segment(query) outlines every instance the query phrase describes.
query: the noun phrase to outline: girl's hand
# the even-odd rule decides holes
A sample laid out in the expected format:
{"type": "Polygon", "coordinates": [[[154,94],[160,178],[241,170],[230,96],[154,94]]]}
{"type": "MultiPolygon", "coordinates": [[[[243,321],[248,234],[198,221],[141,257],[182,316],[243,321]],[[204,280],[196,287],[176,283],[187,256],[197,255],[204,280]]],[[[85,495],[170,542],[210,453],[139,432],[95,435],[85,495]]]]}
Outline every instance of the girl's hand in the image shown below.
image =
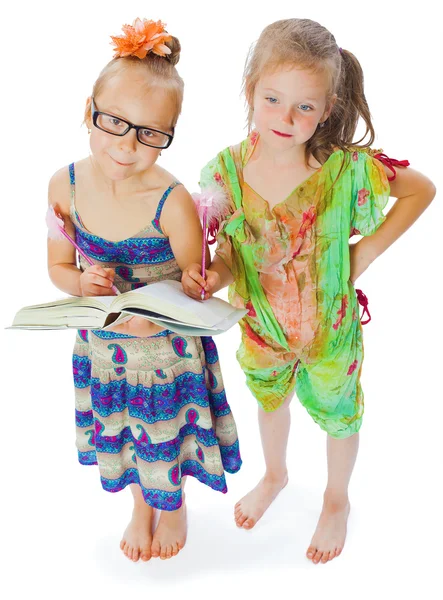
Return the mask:
{"type": "Polygon", "coordinates": [[[117,333],[120,333],[137,337],[147,337],[152,336],[166,329],[157,325],[142,317],[135,316],[125,322],[107,330],[117,333]]]}
{"type": "Polygon", "coordinates": [[[196,263],[192,263],[183,271],[182,278],[182,283],[183,289],[187,295],[197,300],[201,300],[202,287],[205,292],[204,299],[207,300],[220,288],[220,275],[215,271],[208,269],[206,271],[206,281],[201,275],[201,265],[196,263]]]}
{"type": "Polygon", "coordinates": [[[364,248],[364,244],[361,243],[365,241],[365,237],[361,241],[355,244],[349,244],[350,260],[350,279],[353,285],[358,278],[363,274],[372,263],[373,259],[368,251],[364,248]]]}
{"type": "Polygon", "coordinates": [[[80,288],[82,296],[106,296],[115,295],[115,292],[111,289],[114,281],[115,273],[114,269],[110,268],[103,268],[98,265],[92,265],[83,271],[80,277],[80,288]]]}

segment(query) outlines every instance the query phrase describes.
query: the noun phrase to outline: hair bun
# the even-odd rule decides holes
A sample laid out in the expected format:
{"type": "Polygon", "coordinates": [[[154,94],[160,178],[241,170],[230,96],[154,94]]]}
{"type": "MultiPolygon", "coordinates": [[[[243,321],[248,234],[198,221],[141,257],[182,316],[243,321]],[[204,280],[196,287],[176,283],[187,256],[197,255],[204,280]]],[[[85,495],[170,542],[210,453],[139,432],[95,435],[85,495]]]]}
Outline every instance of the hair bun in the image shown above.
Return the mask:
{"type": "Polygon", "coordinates": [[[164,44],[171,50],[171,54],[165,54],[164,58],[165,58],[174,66],[179,62],[181,50],[181,46],[177,37],[171,36],[171,39],[164,44]]]}

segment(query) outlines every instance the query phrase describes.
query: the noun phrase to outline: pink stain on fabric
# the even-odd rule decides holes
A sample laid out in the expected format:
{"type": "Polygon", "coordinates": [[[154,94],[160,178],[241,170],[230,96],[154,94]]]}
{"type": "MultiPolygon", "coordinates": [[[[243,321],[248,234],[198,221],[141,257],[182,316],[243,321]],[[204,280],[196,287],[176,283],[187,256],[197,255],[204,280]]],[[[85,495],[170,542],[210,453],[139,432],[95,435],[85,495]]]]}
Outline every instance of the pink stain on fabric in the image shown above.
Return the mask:
{"type": "Polygon", "coordinates": [[[356,369],[358,365],[358,361],[356,360],[355,359],[351,365],[350,365],[348,370],[347,375],[351,375],[356,369]]]}
{"type": "Polygon", "coordinates": [[[363,205],[367,202],[369,195],[369,190],[362,188],[364,189],[359,190],[358,193],[358,206],[362,206],[363,205]]]}

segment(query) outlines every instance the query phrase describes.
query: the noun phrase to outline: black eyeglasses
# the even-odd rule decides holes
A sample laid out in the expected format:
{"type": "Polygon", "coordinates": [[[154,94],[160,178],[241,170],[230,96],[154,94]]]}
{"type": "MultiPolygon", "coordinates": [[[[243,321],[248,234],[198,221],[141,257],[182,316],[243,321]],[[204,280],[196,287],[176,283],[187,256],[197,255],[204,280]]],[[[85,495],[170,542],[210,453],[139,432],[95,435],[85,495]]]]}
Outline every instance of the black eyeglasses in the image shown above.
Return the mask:
{"type": "Polygon", "coordinates": [[[144,126],[138,126],[120,118],[97,110],[92,98],[91,103],[92,118],[94,126],[107,133],[118,136],[125,136],[131,129],[135,129],[138,141],[142,144],[148,146],[161,149],[166,149],[171,145],[174,136],[170,134],[151,128],[144,126]]]}

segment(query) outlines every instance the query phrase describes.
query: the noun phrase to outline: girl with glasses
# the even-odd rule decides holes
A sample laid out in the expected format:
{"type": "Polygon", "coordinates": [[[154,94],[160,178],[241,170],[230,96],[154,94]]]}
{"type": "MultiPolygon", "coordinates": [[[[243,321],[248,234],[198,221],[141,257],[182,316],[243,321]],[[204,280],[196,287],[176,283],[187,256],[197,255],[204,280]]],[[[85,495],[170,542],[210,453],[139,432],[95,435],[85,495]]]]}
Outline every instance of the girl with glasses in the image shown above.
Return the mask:
{"type": "MultiPolygon", "coordinates": [[[[86,103],[85,119],[90,135],[90,156],[57,171],[49,183],[49,203],[63,215],[67,230],[94,263],[92,267],[81,256],[77,267],[75,250],[68,242],[48,240],[48,265],[51,281],[66,293],[79,296],[111,295],[114,284],[121,293],[160,280],[180,280],[184,266],[201,259],[202,230],[191,196],[175,178],[157,164],[158,155],[171,144],[183,97],[183,82],[175,68],[180,56],[180,42],[166,32],[162,23],[137,19],[132,26],[123,26],[124,35],[113,37],[116,54],[101,72],[86,103]]],[[[216,490],[226,492],[225,472],[237,472],[241,465],[235,422],[226,399],[216,346],[211,338],[180,336],[136,316],[108,331],[77,331],[73,357],[78,457],[82,465],[98,465],[103,489],[114,493],[130,485],[134,501],[133,515],[121,541],[121,549],[132,561],[174,557],[185,544],[187,530],[183,488],[187,474],[216,490]],[[153,533],[154,511],[161,511],[157,527],[153,533]]]]}

